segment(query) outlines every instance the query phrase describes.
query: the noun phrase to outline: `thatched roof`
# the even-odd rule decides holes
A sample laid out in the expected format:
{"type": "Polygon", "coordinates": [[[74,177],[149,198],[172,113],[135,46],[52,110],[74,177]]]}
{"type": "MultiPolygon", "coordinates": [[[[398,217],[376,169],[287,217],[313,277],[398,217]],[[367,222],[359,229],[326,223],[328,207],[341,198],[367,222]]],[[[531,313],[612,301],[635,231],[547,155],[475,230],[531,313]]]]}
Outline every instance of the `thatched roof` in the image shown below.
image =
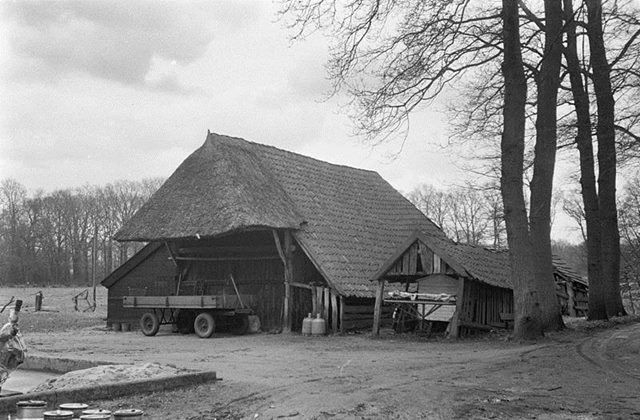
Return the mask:
{"type": "Polygon", "coordinates": [[[114,237],[121,241],[152,241],[215,235],[248,227],[298,228],[303,221],[293,202],[262,159],[250,148],[236,146],[233,142],[218,140],[212,134],[202,147],[188,157],[152,197],[114,237]]]}
{"type": "MultiPolygon", "coordinates": [[[[454,242],[446,238],[432,235],[428,232],[416,229],[404,242],[406,249],[398,249],[394,255],[401,256],[410,245],[416,241],[420,241],[442,259],[460,275],[494,286],[512,289],[513,285],[511,278],[509,253],[504,250],[496,250],[478,246],[454,242]]],[[[554,273],[570,281],[586,284],[585,280],[576,273],[558,256],[553,256],[554,273]]],[[[373,276],[372,280],[376,280],[382,277],[394,264],[397,258],[393,258],[382,265],[377,273],[373,276]]]]}
{"type": "Polygon", "coordinates": [[[204,144],[184,161],[167,181],[116,235],[116,239],[122,241],[156,241],[198,237],[213,237],[230,232],[254,228],[294,229],[294,235],[299,244],[330,284],[342,295],[372,297],[375,289],[368,280],[414,229],[418,228],[436,237],[444,237],[442,231],[381,177],[376,172],[332,164],[276,148],[218,134],[209,134],[204,144]]]}

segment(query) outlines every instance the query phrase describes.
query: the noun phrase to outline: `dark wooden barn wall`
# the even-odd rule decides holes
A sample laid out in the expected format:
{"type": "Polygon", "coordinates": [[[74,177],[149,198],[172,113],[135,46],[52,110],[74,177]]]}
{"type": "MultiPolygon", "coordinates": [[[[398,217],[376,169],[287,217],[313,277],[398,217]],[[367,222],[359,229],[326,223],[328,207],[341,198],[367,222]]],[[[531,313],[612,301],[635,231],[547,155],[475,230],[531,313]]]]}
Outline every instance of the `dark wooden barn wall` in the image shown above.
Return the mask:
{"type": "Polygon", "coordinates": [[[263,330],[269,331],[280,327],[284,293],[283,272],[283,263],[278,259],[269,260],[221,261],[214,262],[196,261],[190,263],[191,267],[185,280],[181,283],[180,295],[236,295],[230,275],[234,279],[239,292],[246,299],[244,303],[253,309],[259,317],[263,330]]]}
{"type": "MultiPolygon", "coordinates": [[[[110,311],[118,315],[109,317],[121,322],[128,321],[136,325],[141,314],[140,310],[124,310],[121,305],[122,296],[133,294],[160,295],[175,295],[176,282],[175,277],[176,272],[186,272],[180,283],[179,295],[225,294],[234,296],[235,292],[230,276],[232,275],[241,294],[251,296],[245,303],[253,309],[259,317],[263,331],[279,330],[282,325],[284,294],[284,265],[277,252],[272,231],[258,231],[226,236],[212,240],[195,240],[175,242],[171,244],[177,256],[186,256],[201,260],[178,260],[178,269],[173,265],[166,247],[161,247],[159,251],[143,262],[110,289],[110,311]],[[202,261],[207,258],[221,259],[216,261],[202,261]]],[[[294,274],[293,281],[299,283],[326,287],[326,283],[321,275],[300,248],[296,246],[293,265],[294,274]]],[[[293,331],[300,331],[303,318],[312,310],[311,290],[292,286],[293,298],[293,331]]]]}
{"type": "Polygon", "coordinates": [[[159,247],[155,252],[148,256],[146,260],[134,268],[121,279],[109,288],[108,293],[107,325],[124,322],[129,323],[135,328],[142,313],[141,309],[122,308],[122,297],[129,295],[153,295],[158,296],[175,294],[175,278],[176,270],[174,265],[170,260],[166,247],[159,247]]]}
{"type": "Polygon", "coordinates": [[[259,316],[263,331],[272,331],[281,328],[283,308],[284,284],[284,268],[276,247],[271,231],[250,231],[213,239],[184,241],[175,244],[179,254],[197,258],[213,258],[217,261],[182,260],[178,262],[181,270],[188,268],[187,275],[181,280],[180,295],[222,294],[234,296],[235,292],[231,279],[232,275],[241,296],[247,298],[245,304],[252,308],[259,316]]]}
{"type": "Polygon", "coordinates": [[[465,335],[465,328],[473,329],[476,328],[506,326],[500,315],[502,313],[513,314],[513,294],[512,290],[491,286],[480,282],[467,279],[464,284],[463,298],[460,317],[460,324],[463,329],[462,335],[465,335]]]}
{"type": "MultiPolygon", "coordinates": [[[[343,324],[341,327],[343,331],[356,330],[361,330],[365,329],[370,330],[373,324],[375,302],[375,298],[365,298],[349,297],[344,300],[344,310],[343,324]]],[[[381,327],[390,327],[393,323],[393,305],[384,303],[381,309],[381,327]]]]}

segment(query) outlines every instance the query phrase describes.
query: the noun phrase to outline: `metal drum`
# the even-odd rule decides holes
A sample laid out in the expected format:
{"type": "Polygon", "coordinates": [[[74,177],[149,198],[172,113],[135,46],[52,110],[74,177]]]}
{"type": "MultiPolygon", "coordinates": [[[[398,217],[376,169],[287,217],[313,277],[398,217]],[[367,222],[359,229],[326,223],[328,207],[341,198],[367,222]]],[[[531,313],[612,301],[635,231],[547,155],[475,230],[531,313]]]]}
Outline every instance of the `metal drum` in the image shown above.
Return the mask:
{"type": "Polygon", "coordinates": [[[78,417],[82,414],[84,410],[88,409],[88,405],[83,403],[65,403],[59,405],[59,410],[66,411],[70,411],[73,413],[73,417],[76,418],[78,417]]]}
{"type": "Polygon", "coordinates": [[[142,410],[136,409],[125,409],[121,410],[118,410],[113,413],[114,419],[115,420],[120,420],[124,419],[126,420],[131,419],[142,418],[142,417],[144,413],[142,410]]]}
{"type": "Polygon", "coordinates": [[[308,313],[308,316],[303,319],[301,331],[302,335],[306,336],[311,335],[313,318],[311,313],[308,313]]]}
{"type": "Polygon", "coordinates": [[[52,411],[44,412],[43,416],[44,420],[69,420],[73,419],[73,413],[72,411],[60,410],[54,410],[56,411],[52,411]]]}
{"type": "Polygon", "coordinates": [[[87,409],[82,412],[83,415],[105,415],[110,416],[106,418],[110,418],[110,417],[112,413],[110,410],[102,409],[87,409]]]}
{"type": "Polygon", "coordinates": [[[109,420],[111,419],[111,415],[109,414],[84,414],[79,417],[80,420],[109,420]]]}
{"type": "Polygon", "coordinates": [[[16,415],[16,419],[21,419],[25,420],[30,419],[42,419],[44,412],[46,409],[47,404],[45,401],[37,400],[23,400],[16,403],[17,410],[16,415]]]}
{"type": "Polygon", "coordinates": [[[318,313],[316,318],[311,321],[311,334],[315,336],[318,335],[324,335],[326,332],[326,322],[323,318],[322,319],[320,314],[318,313]]]}

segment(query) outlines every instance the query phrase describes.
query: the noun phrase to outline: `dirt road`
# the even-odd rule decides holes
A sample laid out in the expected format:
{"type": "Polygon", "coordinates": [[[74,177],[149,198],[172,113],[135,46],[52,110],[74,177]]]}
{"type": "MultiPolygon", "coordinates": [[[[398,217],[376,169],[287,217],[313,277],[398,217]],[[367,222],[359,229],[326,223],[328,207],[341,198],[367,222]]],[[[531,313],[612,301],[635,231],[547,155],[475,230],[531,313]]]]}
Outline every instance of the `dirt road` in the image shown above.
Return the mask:
{"type": "Polygon", "coordinates": [[[137,405],[154,418],[210,419],[215,418],[505,418],[640,418],[640,323],[635,323],[604,330],[588,331],[567,331],[555,334],[536,344],[518,344],[499,338],[455,341],[418,339],[394,336],[390,332],[376,340],[365,334],[311,338],[294,335],[271,335],[225,336],[207,339],[162,332],[155,337],[145,337],[138,332],[117,333],[101,328],[88,328],[71,332],[30,334],[28,338],[33,354],[121,362],[156,362],[194,369],[216,370],[223,381],[195,388],[120,400],[101,404],[104,408],[137,405]]]}

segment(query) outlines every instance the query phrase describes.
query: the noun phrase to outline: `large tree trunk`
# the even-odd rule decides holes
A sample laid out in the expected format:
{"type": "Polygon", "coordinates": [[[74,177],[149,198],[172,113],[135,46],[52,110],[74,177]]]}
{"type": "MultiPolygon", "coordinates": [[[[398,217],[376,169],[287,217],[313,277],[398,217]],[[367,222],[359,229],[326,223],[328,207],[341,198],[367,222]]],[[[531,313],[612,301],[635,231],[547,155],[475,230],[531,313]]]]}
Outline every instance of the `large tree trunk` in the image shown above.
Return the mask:
{"type": "Polygon", "coordinates": [[[544,54],[537,80],[537,110],[535,154],[531,187],[530,230],[535,283],[529,287],[536,292],[536,296],[541,313],[541,319],[544,329],[559,329],[563,327],[560,305],[556,297],[550,237],[551,203],[557,144],[557,101],[562,53],[562,8],[559,0],[545,0],[545,43],[544,54]]]}
{"type": "Polygon", "coordinates": [[[532,249],[529,236],[528,221],[523,191],[525,114],[525,107],[527,95],[527,84],[524,72],[520,44],[518,9],[517,0],[503,0],[503,24],[504,58],[502,69],[505,82],[504,103],[503,111],[504,125],[501,142],[501,191],[503,200],[514,293],[515,318],[514,335],[521,338],[535,338],[543,335],[543,325],[540,319],[540,312],[535,289],[529,288],[534,282],[532,262],[530,257],[532,249]]]}
{"type": "Polygon", "coordinates": [[[577,119],[577,131],[576,142],[580,157],[581,187],[585,213],[587,236],[586,240],[587,250],[589,288],[589,319],[607,319],[607,315],[605,303],[605,286],[601,273],[601,237],[599,211],[591,130],[591,119],[588,94],[582,78],[577,51],[576,24],[573,14],[574,14],[572,0],[564,0],[565,15],[567,22],[567,47],[565,51],[577,119]]]}
{"type": "Polygon", "coordinates": [[[601,227],[601,263],[603,279],[607,286],[605,290],[606,296],[605,303],[608,316],[613,316],[626,314],[621,299],[619,282],[620,274],[620,239],[618,227],[616,196],[616,172],[615,119],[614,112],[615,104],[612,91],[609,65],[607,61],[603,38],[602,5],[601,0],[584,0],[587,6],[588,16],[587,32],[590,46],[590,55],[593,71],[594,92],[596,97],[598,118],[597,127],[599,178],[598,176],[599,204],[601,227]]]}

